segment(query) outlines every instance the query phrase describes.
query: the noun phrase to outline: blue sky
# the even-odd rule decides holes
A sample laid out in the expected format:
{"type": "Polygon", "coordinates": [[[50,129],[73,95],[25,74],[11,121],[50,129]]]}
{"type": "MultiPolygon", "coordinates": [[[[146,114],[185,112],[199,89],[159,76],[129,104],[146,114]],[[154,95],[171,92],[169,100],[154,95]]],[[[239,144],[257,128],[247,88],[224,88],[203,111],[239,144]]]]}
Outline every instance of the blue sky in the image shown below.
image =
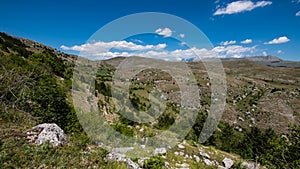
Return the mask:
{"type": "MultiPolygon", "coordinates": [[[[171,14],[187,20],[199,28],[205,34],[212,44],[214,51],[222,51],[224,57],[229,57],[233,53],[232,57],[239,57],[243,55],[276,55],[283,59],[300,61],[300,16],[300,12],[300,4],[299,0],[268,0],[264,1],[260,0],[244,0],[240,1],[234,0],[208,0],[204,1],[194,0],[187,0],[183,1],[175,0],[164,0],[140,1],[136,0],[118,1],[114,0],[108,1],[89,1],[85,0],[69,1],[60,1],[54,0],[50,1],[22,0],[1,1],[0,20],[0,31],[5,32],[17,36],[31,39],[53,47],[68,53],[79,53],[79,50],[69,50],[76,45],[82,47],[93,34],[99,29],[108,23],[121,17],[131,14],[143,12],[159,12],[171,14]],[[63,50],[62,45],[66,46],[68,50],[63,50]]],[[[167,26],[163,26],[153,30],[153,34],[140,35],[131,41],[129,37],[125,39],[131,47],[129,42],[139,46],[153,45],[153,48],[161,50],[163,46],[158,47],[154,45],[167,44],[163,49],[169,51],[175,50],[176,47],[184,51],[189,49],[175,45],[178,40],[171,37],[175,36],[184,42],[186,37],[180,38],[180,34],[188,35],[189,32],[178,32],[167,26]],[[165,36],[164,33],[168,33],[169,28],[171,32],[171,36],[165,36]],[[159,36],[160,43],[153,38],[159,36]],[[145,42],[139,44],[138,40],[145,42]]],[[[102,40],[101,37],[95,40],[103,41],[102,45],[106,45],[111,42],[102,40]]],[[[123,41],[119,39],[115,39],[115,45],[123,41]]],[[[121,52],[119,48],[109,52],[121,52]]]]}

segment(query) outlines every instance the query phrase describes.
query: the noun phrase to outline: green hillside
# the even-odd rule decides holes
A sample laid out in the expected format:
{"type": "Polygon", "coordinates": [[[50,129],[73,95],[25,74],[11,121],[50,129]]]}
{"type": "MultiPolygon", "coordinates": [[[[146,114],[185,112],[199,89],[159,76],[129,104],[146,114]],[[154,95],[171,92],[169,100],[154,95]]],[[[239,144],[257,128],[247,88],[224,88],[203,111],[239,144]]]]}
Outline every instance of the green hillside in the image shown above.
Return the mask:
{"type": "MultiPolygon", "coordinates": [[[[187,63],[196,78],[201,97],[200,103],[202,107],[197,107],[198,114],[195,123],[183,142],[179,140],[179,145],[169,149],[165,153],[147,158],[139,167],[144,168],[188,168],[217,168],[221,166],[223,158],[231,158],[234,162],[233,168],[241,168],[241,163],[246,162],[257,165],[261,168],[300,168],[300,73],[298,68],[278,67],[272,67],[245,59],[222,60],[227,80],[226,106],[222,119],[213,135],[203,144],[198,143],[198,138],[208,114],[211,103],[211,89],[209,76],[201,62],[187,63]],[[209,158],[202,154],[208,154],[209,158]]],[[[54,49],[30,40],[13,37],[4,33],[0,33],[0,158],[1,168],[130,168],[126,162],[119,162],[107,160],[109,153],[107,149],[88,137],[78,120],[74,105],[80,105],[72,101],[72,90],[87,86],[83,75],[83,84],[72,84],[73,72],[77,56],[66,54],[54,49]],[[49,143],[38,146],[26,141],[26,132],[34,126],[43,123],[55,123],[64,130],[68,138],[68,144],[53,148],[49,143]]],[[[159,89],[168,95],[164,98],[167,102],[165,111],[159,116],[157,108],[146,116],[155,119],[152,123],[140,123],[131,121],[124,117],[116,110],[111,92],[111,88],[114,71],[125,58],[120,57],[99,62],[95,82],[95,97],[100,111],[110,126],[117,131],[125,135],[136,138],[143,138],[152,137],[167,130],[177,118],[181,103],[178,84],[169,74],[158,69],[146,69],[135,76],[129,88],[129,100],[135,108],[141,111],[145,111],[150,109],[149,94],[155,89],[159,89]]],[[[141,159],[131,158],[136,164],[141,159]]],[[[160,101],[154,99],[154,104],[160,105],[160,101]]],[[[128,110],[132,116],[137,116],[128,110]]]]}

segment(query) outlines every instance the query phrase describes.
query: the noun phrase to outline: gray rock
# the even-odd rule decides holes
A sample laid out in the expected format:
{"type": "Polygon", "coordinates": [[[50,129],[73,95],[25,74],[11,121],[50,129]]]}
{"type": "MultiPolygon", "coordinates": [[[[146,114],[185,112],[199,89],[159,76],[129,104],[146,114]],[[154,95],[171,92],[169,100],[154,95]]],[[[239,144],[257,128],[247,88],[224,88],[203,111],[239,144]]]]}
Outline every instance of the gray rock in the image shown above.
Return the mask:
{"type": "Polygon", "coordinates": [[[185,163],[184,163],[180,165],[182,166],[180,167],[188,168],[189,166],[189,164],[185,163]]]}
{"type": "Polygon", "coordinates": [[[127,157],[123,154],[117,153],[112,153],[114,152],[110,153],[109,153],[106,159],[106,161],[111,161],[126,162],[128,166],[129,167],[135,169],[140,169],[139,165],[131,160],[132,159],[126,158],[127,157]]]}
{"type": "Polygon", "coordinates": [[[134,169],[140,169],[139,165],[131,160],[131,159],[128,158],[127,161],[126,161],[128,166],[134,169]]]}
{"type": "Polygon", "coordinates": [[[206,159],[210,159],[210,156],[208,154],[201,151],[198,153],[203,157],[208,158],[206,159]]]}
{"type": "Polygon", "coordinates": [[[156,148],[154,151],[154,155],[160,155],[168,153],[167,152],[166,148],[156,148]]]}
{"type": "Polygon", "coordinates": [[[189,166],[189,164],[185,163],[181,163],[183,164],[176,163],[175,166],[179,167],[188,168],[189,166]]]}
{"type": "Polygon", "coordinates": [[[228,158],[226,158],[222,161],[226,169],[228,169],[232,167],[234,163],[234,161],[228,158]]]}
{"type": "Polygon", "coordinates": [[[164,165],[165,168],[171,168],[170,164],[167,162],[165,162],[164,165]]]}
{"type": "Polygon", "coordinates": [[[143,157],[145,158],[141,158],[138,160],[138,164],[141,166],[143,166],[144,162],[150,158],[148,157],[143,157]]]}
{"type": "Polygon", "coordinates": [[[67,138],[63,130],[57,125],[53,123],[51,124],[43,123],[45,124],[40,124],[36,126],[31,129],[26,133],[27,137],[26,138],[31,142],[35,143],[36,145],[40,145],[48,141],[49,141],[49,143],[56,147],[56,146],[60,146],[66,144],[67,142],[67,138]]]}
{"type": "Polygon", "coordinates": [[[200,162],[200,157],[196,155],[192,156],[195,158],[196,162],[200,162]]]}
{"type": "Polygon", "coordinates": [[[242,117],[238,117],[239,120],[243,122],[245,121],[242,117]]]}
{"type": "Polygon", "coordinates": [[[115,153],[109,153],[106,159],[106,160],[111,161],[119,161],[126,162],[127,160],[125,154],[115,153]]]}
{"type": "Polygon", "coordinates": [[[209,166],[212,166],[214,164],[208,159],[204,159],[204,163],[209,166]]]}
{"type": "Polygon", "coordinates": [[[184,149],[186,147],[181,144],[178,144],[178,146],[180,149],[184,149]]]}
{"type": "Polygon", "coordinates": [[[242,162],[241,167],[247,169],[260,169],[257,167],[253,164],[246,162],[242,162]]]}

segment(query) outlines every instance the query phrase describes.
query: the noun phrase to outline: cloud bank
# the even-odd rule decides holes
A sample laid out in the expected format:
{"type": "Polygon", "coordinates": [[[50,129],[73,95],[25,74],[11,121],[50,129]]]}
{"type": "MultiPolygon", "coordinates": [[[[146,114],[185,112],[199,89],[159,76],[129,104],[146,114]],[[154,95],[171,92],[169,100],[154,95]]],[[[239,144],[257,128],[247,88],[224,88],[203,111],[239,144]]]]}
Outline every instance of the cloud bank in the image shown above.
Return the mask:
{"type": "Polygon", "coordinates": [[[62,45],[61,49],[69,51],[73,51],[80,52],[83,57],[94,58],[92,59],[102,60],[119,56],[129,57],[130,56],[138,56],[152,58],[168,60],[183,60],[193,58],[211,58],[216,57],[223,58],[230,57],[239,58],[244,56],[248,53],[252,53],[255,51],[255,47],[244,47],[239,45],[235,45],[217,46],[211,49],[207,49],[203,48],[201,49],[194,47],[187,49],[178,49],[169,51],[165,50],[166,44],[150,45],[145,45],[145,46],[134,44],[133,42],[119,41],[113,41],[111,42],[100,42],[90,43],[69,47],[62,45]],[[122,50],[126,51],[111,51],[110,48],[122,50]]]}
{"type": "Polygon", "coordinates": [[[107,51],[113,48],[113,49],[122,50],[134,51],[149,50],[158,50],[163,49],[167,46],[166,44],[150,45],[139,45],[132,42],[122,41],[114,41],[108,42],[98,41],[100,42],[91,43],[87,43],[79,46],[77,45],[70,47],[65,46],[63,45],[62,44],[61,49],[66,50],[70,50],[74,51],[90,53],[91,54],[107,51]]]}

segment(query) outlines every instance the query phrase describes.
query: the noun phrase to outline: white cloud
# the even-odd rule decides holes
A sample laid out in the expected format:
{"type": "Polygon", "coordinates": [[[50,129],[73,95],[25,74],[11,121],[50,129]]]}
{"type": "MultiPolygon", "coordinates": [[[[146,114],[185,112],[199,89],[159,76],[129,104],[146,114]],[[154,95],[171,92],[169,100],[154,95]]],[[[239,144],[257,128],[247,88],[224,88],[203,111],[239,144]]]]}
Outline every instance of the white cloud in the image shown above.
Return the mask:
{"type": "Polygon", "coordinates": [[[281,50],[278,50],[277,52],[278,54],[282,54],[285,53],[281,50]]]}
{"type": "Polygon", "coordinates": [[[150,45],[138,45],[132,42],[122,41],[115,41],[107,42],[99,41],[99,42],[83,44],[84,45],[77,45],[70,47],[68,47],[63,45],[62,44],[61,49],[65,50],[69,50],[81,52],[92,55],[98,53],[105,52],[113,48],[113,49],[124,50],[134,51],[149,50],[157,50],[164,49],[166,46],[166,44],[150,45]]]}
{"type": "Polygon", "coordinates": [[[268,42],[265,42],[265,44],[279,44],[286,43],[290,41],[290,39],[285,36],[281,36],[283,37],[276,38],[268,42]]]}
{"type": "Polygon", "coordinates": [[[224,57],[233,57],[238,58],[242,57],[246,55],[246,53],[253,53],[255,50],[255,46],[251,47],[245,47],[238,45],[232,45],[228,46],[218,46],[212,49],[212,51],[217,52],[219,56],[224,57]]]}
{"type": "Polygon", "coordinates": [[[180,37],[183,38],[185,37],[185,34],[179,34],[180,37]]]}
{"type": "Polygon", "coordinates": [[[174,32],[169,28],[162,28],[164,29],[160,28],[158,29],[154,32],[165,37],[169,37],[172,36],[172,32],[174,32]]]}
{"type": "Polygon", "coordinates": [[[247,39],[243,41],[240,42],[243,44],[248,44],[252,43],[252,39],[247,39]]]}
{"type": "Polygon", "coordinates": [[[263,56],[267,56],[268,55],[266,51],[264,51],[262,52],[263,56]]]}
{"type": "Polygon", "coordinates": [[[180,45],[182,46],[186,45],[186,42],[181,42],[180,45]]]}
{"type": "Polygon", "coordinates": [[[235,44],[237,42],[234,40],[230,40],[232,41],[225,41],[220,43],[220,45],[226,46],[229,45],[235,44]]]}
{"type": "Polygon", "coordinates": [[[296,16],[300,16],[300,12],[299,10],[296,14],[296,16]]]}
{"type": "Polygon", "coordinates": [[[273,4],[272,3],[271,1],[261,1],[254,3],[252,1],[248,0],[239,0],[241,1],[237,1],[227,4],[228,5],[224,8],[218,8],[217,11],[212,15],[220,15],[231,14],[240,13],[246,11],[250,11],[254,9],[259,7],[263,7],[269,5],[273,4]]]}

